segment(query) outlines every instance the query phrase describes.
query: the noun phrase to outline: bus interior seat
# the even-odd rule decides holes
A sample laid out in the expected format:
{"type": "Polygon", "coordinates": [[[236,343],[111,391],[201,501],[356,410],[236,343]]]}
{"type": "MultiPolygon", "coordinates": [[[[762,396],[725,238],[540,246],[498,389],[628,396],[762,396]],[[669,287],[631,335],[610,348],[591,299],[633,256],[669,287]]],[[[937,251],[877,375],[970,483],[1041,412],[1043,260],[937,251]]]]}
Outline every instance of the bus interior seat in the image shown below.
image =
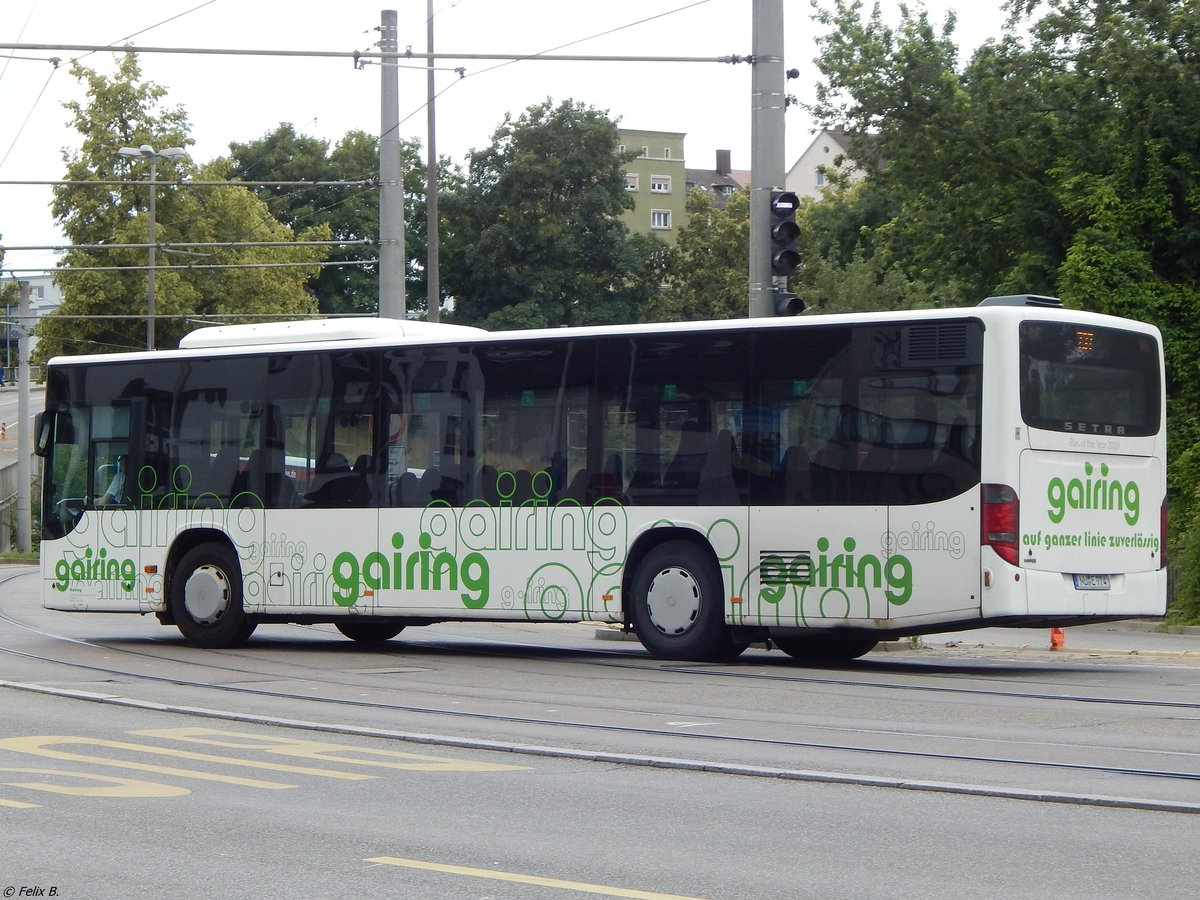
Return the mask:
{"type": "Polygon", "coordinates": [[[709,450],[709,435],[696,419],[687,419],[680,428],[677,452],[668,467],[664,476],[664,485],[674,488],[696,490],[709,450]]]}
{"type": "Polygon", "coordinates": [[[441,501],[456,507],[461,505],[463,490],[463,482],[458,478],[441,473],[437,473],[429,492],[430,501],[441,501]]]}
{"type": "Polygon", "coordinates": [[[292,481],[284,472],[284,457],[283,448],[279,446],[259,447],[251,452],[244,470],[240,472],[234,480],[233,494],[257,493],[264,506],[268,508],[288,508],[294,505],[296,494],[292,481]]]}
{"type": "Polygon", "coordinates": [[[848,481],[848,501],[854,503],[883,504],[900,499],[895,496],[896,480],[893,476],[896,463],[896,453],[894,449],[894,435],[890,423],[886,420],[879,424],[878,441],[860,441],[856,455],[857,464],[848,481]]]}
{"type": "Polygon", "coordinates": [[[813,478],[810,459],[804,448],[798,445],[792,445],[785,451],[781,466],[781,502],[787,505],[804,503],[810,500],[812,496],[813,478]]]}
{"type": "Polygon", "coordinates": [[[208,490],[220,497],[233,496],[235,492],[233,488],[238,475],[240,458],[238,448],[232,445],[224,445],[209,464],[206,484],[208,490]]]}
{"type": "Polygon", "coordinates": [[[733,468],[734,442],[731,432],[726,429],[721,429],[707,455],[698,483],[698,505],[707,506],[732,505],[742,502],[734,479],[733,468]]]}
{"type": "Polygon", "coordinates": [[[497,483],[499,471],[493,465],[483,464],[479,471],[477,492],[480,499],[490,506],[498,506],[499,498],[497,483]]]}
{"type": "Polygon", "coordinates": [[[560,500],[575,501],[582,505],[586,503],[588,487],[591,474],[585,467],[581,467],[574,473],[565,489],[560,492],[560,500]]]}
{"type": "Polygon", "coordinates": [[[395,507],[412,507],[423,504],[417,504],[417,496],[419,492],[420,484],[419,477],[413,472],[409,471],[402,474],[396,482],[390,487],[390,495],[391,505],[395,507]]]}
{"type": "Polygon", "coordinates": [[[354,507],[366,505],[368,494],[365,476],[353,470],[345,456],[337,451],[328,455],[315,471],[311,489],[305,495],[305,504],[324,508],[337,507],[354,507]]]}
{"type": "Polygon", "coordinates": [[[627,489],[631,503],[641,502],[643,498],[648,498],[651,504],[661,490],[662,482],[662,474],[660,468],[660,458],[653,454],[639,452],[634,455],[633,467],[630,475],[627,489]]]}

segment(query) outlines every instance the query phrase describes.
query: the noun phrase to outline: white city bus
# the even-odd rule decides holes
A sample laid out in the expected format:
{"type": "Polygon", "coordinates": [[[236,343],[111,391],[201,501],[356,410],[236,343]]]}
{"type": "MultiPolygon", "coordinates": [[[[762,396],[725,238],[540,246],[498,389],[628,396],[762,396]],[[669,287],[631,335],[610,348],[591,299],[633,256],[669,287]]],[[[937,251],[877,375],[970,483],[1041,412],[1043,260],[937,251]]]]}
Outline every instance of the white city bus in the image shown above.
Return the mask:
{"type": "Polygon", "coordinates": [[[44,457],[41,555],[45,606],[58,610],[152,613],[197,645],[222,648],[243,642],[260,622],[330,623],[356,641],[386,641],[408,626],[451,620],[617,623],[634,632],[652,655],[665,658],[728,659],[753,642],[767,641],[799,659],[848,659],[866,653],[881,639],[990,625],[1055,626],[1163,614],[1166,600],[1164,367],[1159,333],[1150,325],[1062,308],[1048,297],[997,297],[967,309],[491,333],[469,328],[371,319],[200,328],[175,351],[58,358],[50,363],[37,451],[44,457]]]}

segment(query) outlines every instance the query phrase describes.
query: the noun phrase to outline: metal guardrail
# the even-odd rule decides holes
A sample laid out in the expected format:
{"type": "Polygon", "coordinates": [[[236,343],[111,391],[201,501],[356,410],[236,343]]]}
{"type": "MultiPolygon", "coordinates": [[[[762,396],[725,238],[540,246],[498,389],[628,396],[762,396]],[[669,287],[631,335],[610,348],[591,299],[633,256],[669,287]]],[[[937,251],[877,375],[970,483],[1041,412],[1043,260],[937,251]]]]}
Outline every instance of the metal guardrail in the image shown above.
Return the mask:
{"type": "Polygon", "coordinates": [[[17,502],[17,462],[14,454],[11,460],[0,457],[0,551],[6,551],[12,549],[14,518],[17,502]]]}
{"type": "MultiPolygon", "coordinates": [[[[0,551],[8,551],[13,549],[13,542],[16,535],[16,517],[19,485],[18,478],[18,461],[15,453],[0,453],[0,551]]],[[[37,460],[33,457],[32,471],[37,472],[37,460]]]]}

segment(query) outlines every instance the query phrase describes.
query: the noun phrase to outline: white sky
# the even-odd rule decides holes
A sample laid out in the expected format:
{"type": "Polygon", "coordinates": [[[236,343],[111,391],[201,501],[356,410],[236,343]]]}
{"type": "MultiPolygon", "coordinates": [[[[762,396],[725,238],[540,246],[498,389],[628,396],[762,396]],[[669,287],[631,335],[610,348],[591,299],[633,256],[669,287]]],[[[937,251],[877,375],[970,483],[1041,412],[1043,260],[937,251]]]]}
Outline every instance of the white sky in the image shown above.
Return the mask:
{"type": "MultiPolygon", "coordinates": [[[[512,64],[469,60],[438,62],[443,67],[466,66],[467,78],[440,70],[436,111],[438,153],[462,164],[469,150],[485,147],[507,111],[515,115],[547,99],[572,99],[606,111],[627,128],[684,132],[688,166],[711,169],[717,149],[731,149],[733,168],[750,169],[750,66],[709,63],[665,64],[529,61],[512,64]]],[[[106,44],[128,40],[136,46],[343,51],[374,50],[382,8],[398,9],[400,48],[426,49],[426,0],[343,0],[333,3],[310,0],[158,0],[154,2],[97,2],[93,0],[4,0],[0,5],[0,42],[31,44],[106,44]]],[[[713,57],[751,53],[751,1],[745,0],[613,0],[585,5],[567,0],[434,0],[436,52],[713,57]],[[558,50],[563,45],[612,31],[608,34],[558,50]]],[[[183,105],[191,122],[192,156],[199,163],[227,153],[229,143],[255,140],[288,121],[300,132],[335,142],[352,128],[378,134],[380,73],[376,65],[357,71],[349,59],[277,58],[145,53],[140,58],[144,78],[168,88],[167,106],[183,105]]],[[[62,149],[79,145],[63,102],[86,98],[65,64],[74,52],[2,50],[0,62],[0,181],[57,179],[63,177],[62,149]],[[45,58],[57,55],[65,61],[56,71],[45,58]]],[[[63,239],[49,214],[50,187],[0,185],[0,245],[17,246],[61,243],[63,239]]],[[[811,100],[817,76],[810,5],[804,0],[785,0],[785,63],[802,74],[787,87],[803,101],[811,100]]],[[[1001,32],[1000,0],[924,0],[934,22],[940,24],[949,8],[960,10],[956,36],[964,54],[1001,32]]],[[[400,71],[401,135],[426,143],[426,76],[424,59],[400,71]]],[[[789,166],[811,141],[812,122],[795,107],[788,113],[785,162],[789,166]]],[[[4,269],[50,268],[57,257],[52,252],[8,251],[4,269]]],[[[112,75],[117,54],[87,54],[84,65],[112,75]]],[[[880,0],[892,24],[899,0],[880,0]]]]}

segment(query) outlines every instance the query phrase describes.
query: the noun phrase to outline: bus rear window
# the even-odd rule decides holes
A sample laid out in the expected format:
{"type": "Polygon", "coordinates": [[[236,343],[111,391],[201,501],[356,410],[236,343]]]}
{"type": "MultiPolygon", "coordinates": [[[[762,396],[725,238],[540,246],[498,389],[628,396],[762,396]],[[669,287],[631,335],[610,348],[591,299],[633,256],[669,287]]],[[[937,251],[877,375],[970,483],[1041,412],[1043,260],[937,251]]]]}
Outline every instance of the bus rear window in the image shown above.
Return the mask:
{"type": "Polygon", "coordinates": [[[1150,335],[1110,328],[1063,323],[1026,321],[1020,327],[1021,407],[1023,422],[1032,427],[1061,432],[1127,436],[1152,436],[1160,430],[1160,367],[1157,341],[1150,335]]]}

